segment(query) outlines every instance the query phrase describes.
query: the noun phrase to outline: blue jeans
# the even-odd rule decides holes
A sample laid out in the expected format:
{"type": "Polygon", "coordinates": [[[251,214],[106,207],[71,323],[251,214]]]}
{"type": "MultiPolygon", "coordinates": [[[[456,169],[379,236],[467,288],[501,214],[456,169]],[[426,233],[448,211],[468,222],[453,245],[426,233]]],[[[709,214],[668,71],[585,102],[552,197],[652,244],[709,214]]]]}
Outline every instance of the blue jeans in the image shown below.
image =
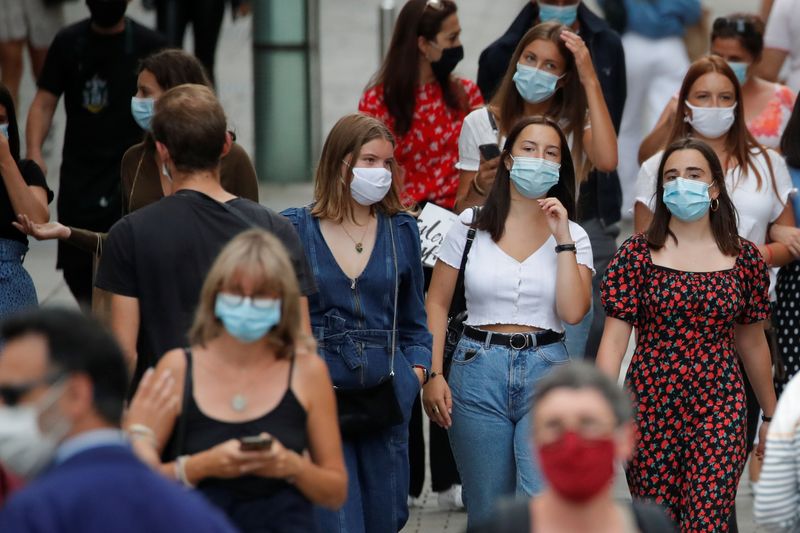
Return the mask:
{"type": "Polygon", "coordinates": [[[549,372],[554,366],[566,363],[570,360],[562,342],[520,350],[483,343],[462,337],[454,353],[449,379],[453,402],[452,426],[449,430],[451,445],[463,484],[463,495],[468,514],[468,525],[475,525],[488,519],[496,502],[515,493],[531,496],[542,490],[542,481],[531,446],[532,429],[529,412],[537,381],[549,372]]]}
{"type": "Polygon", "coordinates": [[[585,317],[577,324],[573,325],[565,324],[565,343],[567,351],[571,360],[580,360],[584,359],[588,340],[593,321],[594,313],[594,305],[590,301],[590,308],[585,317]]]}

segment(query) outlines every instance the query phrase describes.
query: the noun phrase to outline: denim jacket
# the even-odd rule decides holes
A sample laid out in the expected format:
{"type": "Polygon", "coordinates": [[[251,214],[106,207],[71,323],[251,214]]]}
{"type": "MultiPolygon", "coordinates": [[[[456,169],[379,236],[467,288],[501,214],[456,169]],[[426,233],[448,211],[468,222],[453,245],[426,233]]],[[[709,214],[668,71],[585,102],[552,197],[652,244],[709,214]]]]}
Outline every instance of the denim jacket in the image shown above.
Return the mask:
{"type": "Polygon", "coordinates": [[[397,336],[395,358],[395,371],[404,366],[410,370],[412,365],[420,365],[430,369],[432,337],[428,330],[423,294],[424,283],[418,227],[414,218],[404,213],[390,217],[379,212],[375,246],[364,271],[355,279],[348,278],[336,262],[320,230],[319,219],[311,215],[310,208],[289,208],[282,213],[292,222],[299,234],[319,288],[318,293],[308,296],[312,329],[322,354],[328,363],[332,379],[337,386],[370,386],[386,375],[389,366],[395,289],[394,256],[389,224],[393,225],[398,268],[397,336]],[[339,364],[331,364],[330,356],[340,356],[339,364]]]}

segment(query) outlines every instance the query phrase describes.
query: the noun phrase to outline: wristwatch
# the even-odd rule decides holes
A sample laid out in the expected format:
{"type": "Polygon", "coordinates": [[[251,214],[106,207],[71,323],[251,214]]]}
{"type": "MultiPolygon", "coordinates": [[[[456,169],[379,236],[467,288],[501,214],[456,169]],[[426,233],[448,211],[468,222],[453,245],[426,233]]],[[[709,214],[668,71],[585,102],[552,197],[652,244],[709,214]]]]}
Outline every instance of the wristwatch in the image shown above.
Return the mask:
{"type": "Polygon", "coordinates": [[[560,244],[556,245],[555,250],[556,253],[559,253],[569,251],[576,253],[577,251],[575,243],[568,243],[564,244],[560,244]]]}

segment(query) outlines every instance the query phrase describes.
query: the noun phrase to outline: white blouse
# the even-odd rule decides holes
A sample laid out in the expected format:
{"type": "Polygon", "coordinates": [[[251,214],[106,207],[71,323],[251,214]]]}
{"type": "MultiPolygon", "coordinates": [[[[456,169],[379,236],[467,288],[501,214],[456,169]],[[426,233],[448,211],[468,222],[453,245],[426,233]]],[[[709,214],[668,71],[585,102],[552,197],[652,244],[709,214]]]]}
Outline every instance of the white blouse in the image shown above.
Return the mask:
{"type": "MultiPolygon", "coordinates": [[[[556,287],[557,255],[555,251],[556,241],[552,234],[542,246],[521,262],[506,254],[492,239],[488,232],[479,230],[476,234],[465,267],[465,289],[468,317],[465,323],[471,326],[495,324],[506,324],[528,326],[560,332],[564,331],[564,324],[558,316],[556,309],[556,287]]],[[[455,269],[459,269],[468,231],[472,220],[472,209],[462,212],[447,234],[439,251],[438,258],[455,269]]],[[[570,233],[576,244],[578,264],[584,265],[594,272],[592,251],[588,236],[579,224],[569,221],[570,233]]]]}

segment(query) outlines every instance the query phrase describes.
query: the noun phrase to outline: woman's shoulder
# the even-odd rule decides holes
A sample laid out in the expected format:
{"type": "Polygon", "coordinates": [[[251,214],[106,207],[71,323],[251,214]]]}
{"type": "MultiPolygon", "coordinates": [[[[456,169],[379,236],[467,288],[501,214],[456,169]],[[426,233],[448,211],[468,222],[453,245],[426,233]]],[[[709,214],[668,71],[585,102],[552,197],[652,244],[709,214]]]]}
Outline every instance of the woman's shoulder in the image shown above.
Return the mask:
{"type": "Polygon", "coordinates": [[[740,250],[739,257],[746,263],[750,265],[754,263],[764,262],[761,252],[756,244],[747,239],[741,237],[739,238],[740,246],[740,250]]]}
{"type": "Polygon", "coordinates": [[[363,112],[370,112],[376,108],[384,105],[384,89],[383,84],[375,84],[367,87],[362,94],[359,102],[358,109],[363,112]]]}
{"type": "Polygon", "coordinates": [[[290,207],[285,209],[280,212],[281,215],[287,219],[292,225],[297,226],[301,218],[305,218],[309,214],[306,206],[302,207],[290,207]]]}
{"type": "Polygon", "coordinates": [[[465,78],[456,77],[456,81],[461,84],[467,96],[467,100],[472,107],[483,104],[484,100],[479,88],[476,83],[469,79],[465,78]]]}
{"type": "Polygon", "coordinates": [[[636,233],[627,238],[618,248],[617,253],[624,253],[627,255],[636,257],[643,260],[648,249],[648,243],[646,235],[643,233],[636,233]]]}
{"type": "Polygon", "coordinates": [[[656,172],[664,154],[664,150],[660,150],[654,154],[642,163],[642,168],[652,173],[656,172]]]}
{"type": "Polygon", "coordinates": [[[785,107],[791,108],[794,106],[796,95],[792,89],[785,85],[778,83],[774,83],[775,93],[775,98],[780,101],[781,105],[785,107]]]}

